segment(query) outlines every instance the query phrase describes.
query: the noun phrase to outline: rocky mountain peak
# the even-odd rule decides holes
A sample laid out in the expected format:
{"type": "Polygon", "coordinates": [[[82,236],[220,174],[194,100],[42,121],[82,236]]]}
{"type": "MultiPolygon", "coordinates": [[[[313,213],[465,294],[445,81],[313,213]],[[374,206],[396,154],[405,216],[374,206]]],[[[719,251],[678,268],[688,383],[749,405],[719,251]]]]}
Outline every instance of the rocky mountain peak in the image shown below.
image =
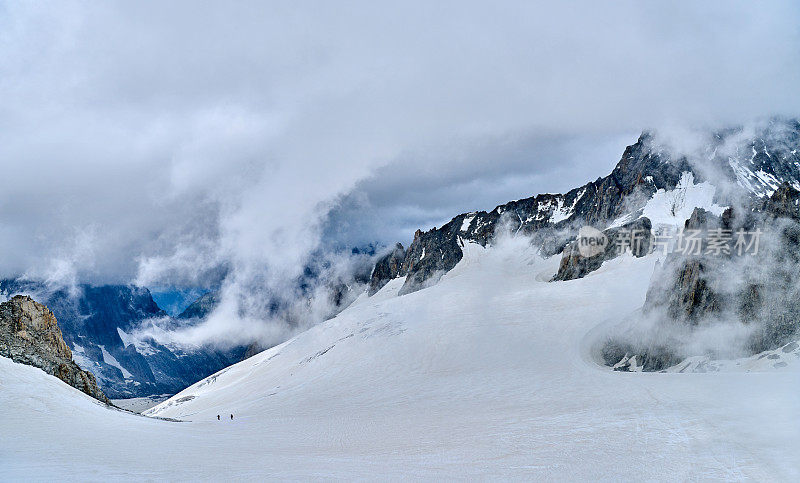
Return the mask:
{"type": "Polygon", "coordinates": [[[610,174],[563,194],[541,194],[500,205],[488,212],[480,211],[458,215],[443,226],[426,231],[417,230],[411,243],[405,253],[405,258],[399,270],[390,270],[387,264],[394,261],[386,258],[379,259],[370,293],[374,293],[387,282],[386,275],[407,276],[404,286],[399,290],[400,295],[412,292],[436,283],[441,275],[452,269],[462,258],[462,246],[467,242],[477,243],[483,246],[490,244],[498,232],[497,227],[503,227],[515,233],[530,235],[545,255],[558,254],[574,237],[568,228],[588,223],[603,230],[614,220],[625,214],[640,208],[656,191],[673,189],[679,182],[684,172],[693,172],[685,158],[673,160],[653,144],[653,135],[645,131],[636,143],[626,148],[619,162],[610,174]]]}
{"type": "MultiPolygon", "coordinates": [[[[689,160],[686,155],[674,154],[668,146],[662,146],[656,133],[644,131],[634,144],[627,147],[611,173],[563,194],[541,194],[499,205],[490,212],[480,211],[461,214],[442,226],[425,231],[417,230],[405,254],[401,269],[392,271],[388,264],[393,261],[385,257],[379,260],[380,269],[375,271],[369,293],[373,294],[388,281],[386,276],[407,277],[399,293],[406,294],[436,283],[440,276],[454,267],[461,258],[463,243],[491,244],[500,226],[512,232],[529,235],[545,257],[557,254],[568,248],[579,226],[590,225],[602,230],[619,225],[618,220],[638,218],[647,202],[658,192],[675,190],[688,172],[694,183],[702,183],[712,173],[722,178],[707,180],[717,184],[730,185],[736,192],[757,205],[766,199],[767,206],[755,210],[774,213],[778,216],[800,219],[800,204],[795,193],[800,186],[800,121],[776,119],[748,134],[743,128],[733,128],[709,134],[706,157],[689,160]]],[[[589,267],[579,258],[568,258],[559,280],[582,276],[589,267]]],[[[721,223],[730,222],[731,211],[721,223]]],[[[719,204],[728,204],[728,199],[720,199],[719,204]]]]}
{"type": "Polygon", "coordinates": [[[28,341],[34,342],[34,336],[41,335],[39,340],[58,356],[68,359],[72,358],[71,350],[64,341],[61,331],[53,314],[47,307],[36,302],[28,296],[19,295],[12,298],[7,304],[8,314],[12,330],[15,336],[28,341]]]}

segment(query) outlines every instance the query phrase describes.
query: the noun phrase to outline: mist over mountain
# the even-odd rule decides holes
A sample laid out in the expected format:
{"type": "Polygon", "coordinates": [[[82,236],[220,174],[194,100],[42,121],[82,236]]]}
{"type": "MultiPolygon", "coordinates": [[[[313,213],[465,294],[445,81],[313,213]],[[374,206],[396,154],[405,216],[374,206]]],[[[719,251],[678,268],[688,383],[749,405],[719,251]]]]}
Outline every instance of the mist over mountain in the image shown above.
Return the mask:
{"type": "MultiPolygon", "coordinates": [[[[644,229],[649,235],[637,257],[655,251],[653,235],[697,216],[696,208],[732,218],[734,211],[739,218],[764,211],[793,219],[793,209],[763,203],[783,192],[792,199],[791,190],[800,188],[800,126],[796,120],[771,118],[741,126],[694,132],[695,145],[675,146],[671,136],[647,131],[624,151],[611,173],[561,194],[542,194],[499,205],[491,211],[464,212],[438,228],[416,231],[412,240],[382,249],[316,250],[300,276],[276,293],[262,292],[258,305],[248,304],[253,295],[236,298],[234,305],[224,300],[226,286],[211,290],[198,297],[173,318],[159,308],[146,288],[131,286],[95,286],[84,284],[69,288],[42,281],[11,279],[0,282],[0,291],[8,298],[19,293],[29,295],[51,307],[80,366],[96,374],[100,386],[112,397],[171,394],[223,368],[270,347],[337,314],[365,291],[372,296],[395,278],[405,279],[398,295],[408,294],[433,285],[461,261],[465,243],[493,246],[495,239],[508,233],[526,236],[543,257],[564,253],[561,265],[552,280],[569,280],[586,276],[614,256],[610,245],[603,257],[583,258],[572,247],[579,227],[592,224],[612,237],[625,230],[644,229]],[[251,317],[248,331],[234,330],[230,321],[251,317]]],[[[794,326],[775,329],[774,323],[762,322],[774,328],[761,342],[751,342],[749,350],[740,342],[719,342],[716,351],[749,354],[777,347],[795,335],[794,326]]],[[[688,357],[710,353],[702,347],[686,353],[688,343],[669,342],[676,345],[671,356],[661,344],[658,356],[638,355],[639,361],[646,369],[664,369],[688,357]]],[[[641,343],[617,342],[605,349],[609,365],[652,350],[641,347],[641,343]]],[[[735,300],[762,299],[766,281],[761,279],[739,289],[752,293],[733,296],[735,300]]],[[[661,286],[666,298],[674,297],[679,283],[667,278],[661,286]]],[[[697,283],[718,275],[709,267],[697,283]]],[[[703,309],[719,319],[719,307],[712,305],[703,309]]]]}
{"type": "Polygon", "coordinates": [[[7,175],[0,178],[0,249],[15,255],[0,259],[0,277],[40,280],[63,287],[106,284],[219,291],[224,317],[233,328],[213,330],[214,337],[258,326],[264,338],[283,330],[263,318],[265,293],[291,297],[295,281],[314,254],[332,244],[409,243],[415,231],[443,225],[457,213],[482,210],[539,193],[564,192],[611,172],[622,150],[644,129],[684,132],[745,124],[760,116],[793,115],[800,110],[794,86],[800,81],[794,4],[705,3],[681,6],[621,2],[610,5],[515,3],[490,10],[480,2],[429,4],[421,1],[381,8],[366,1],[346,10],[335,6],[262,6],[257,2],[202,8],[181,1],[157,8],[143,4],[113,3],[95,7],[70,2],[47,5],[3,3],[0,21],[2,92],[0,155],[7,175]]]}
{"type": "Polygon", "coordinates": [[[287,2],[283,1],[0,1],[0,480],[279,480],[800,481],[800,392],[800,50],[800,2],[713,0],[700,2],[610,1],[287,2]]]}

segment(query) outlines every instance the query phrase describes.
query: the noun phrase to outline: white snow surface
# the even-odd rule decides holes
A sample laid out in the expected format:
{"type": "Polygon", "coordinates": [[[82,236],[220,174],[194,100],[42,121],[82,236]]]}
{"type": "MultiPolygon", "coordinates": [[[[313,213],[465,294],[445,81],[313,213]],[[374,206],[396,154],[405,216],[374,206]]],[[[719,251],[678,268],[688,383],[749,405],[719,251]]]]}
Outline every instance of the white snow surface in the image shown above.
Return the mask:
{"type": "Polygon", "coordinates": [[[74,344],[74,346],[71,351],[74,362],[83,370],[92,371],[100,365],[87,357],[86,357],[84,348],[78,344],[74,344]]]}
{"type": "Polygon", "coordinates": [[[105,363],[120,369],[125,379],[128,379],[133,377],[131,373],[124,368],[105,348],[103,345],[99,345],[102,352],[103,360],[105,363]]]}
{"type": "Polygon", "coordinates": [[[0,358],[0,474],[2,479],[216,479],[424,479],[627,480],[726,480],[797,481],[800,476],[800,372],[792,370],[691,373],[617,373],[597,363],[595,349],[608,327],[642,305],[655,258],[618,257],[581,280],[547,283],[557,267],[558,257],[542,260],[519,238],[489,250],[467,243],[463,260],[434,287],[397,298],[402,279],[394,280],[373,297],[363,297],[338,316],[278,346],[211,376],[150,410],[149,414],[186,420],[173,423],[110,410],[40,370],[0,358]]]}
{"type": "Polygon", "coordinates": [[[563,197],[558,199],[556,208],[554,209],[549,221],[554,224],[558,223],[571,217],[574,213],[575,207],[585,193],[586,189],[582,189],[575,197],[571,205],[567,207],[564,204],[565,201],[563,197]]]}
{"type": "Polygon", "coordinates": [[[469,214],[471,215],[465,217],[462,222],[460,229],[461,232],[464,232],[468,230],[471,223],[475,217],[475,215],[473,214],[469,214]]]}
{"type": "MultiPolygon", "coordinates": [[[[762,198],[771,196],[781,184],[788,181],[796,189],[800,190],[800,183],[796,180],[787,180],[782,177],[778,178],[773,174],[766,172],[762,169],[754,170],[750,167],[754,165],[754,160],[757,154],[754,146],[751,146],[752,153],[748,161],[741,156],[732,156],[728,158],[728,163],[735,173],[737,180],[737,184],[741,187],[762,198]]],[[[765,147],[764,153],[770,156],[765,147]]],[[[796,154],[793,149],[792,154],[796,154]]]]}
{"type": "Polygon", "coordinates": [[[132,398],[116,399],[110,400],[114,405],[120,408],[131,411],[135,413],[140,413],[162,402],[170,397],[170,395],[162,395],[160,396],[152,396],[132,398]]]}
{"type": "MultiPolygon", "coordinates": [[[[695,208],[702,208],[718,216],[722,214],[727,207],[714,203],[715,187],[708,182],[694,183],[694,177],[692,173],[684,172],[677,186],[669,191],[662,189],[657,190],[644,206],[640,216],[649,218],[654,229],[665,226],[674,227],[682,227],[685,221],[689,219],[695,208]]],[[[635,216],[632,212],[615,220],[610,224],[609,228],[619,227],[633,220],[635,216]]]]}
{"type": "Polygon", "coordinates": [[[117,328],[117,332],[119,336],[123,343],[124,348],[134,344],[135,341],[133,337],[125,332],[124,330],[118,327],[117,328]]]}

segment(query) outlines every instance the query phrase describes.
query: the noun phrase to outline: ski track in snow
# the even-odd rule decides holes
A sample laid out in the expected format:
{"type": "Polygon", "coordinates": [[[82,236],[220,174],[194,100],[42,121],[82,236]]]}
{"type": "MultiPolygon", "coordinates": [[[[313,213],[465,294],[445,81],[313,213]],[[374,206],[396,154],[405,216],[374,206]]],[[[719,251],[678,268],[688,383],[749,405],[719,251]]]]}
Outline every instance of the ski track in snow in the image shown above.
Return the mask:
{"type": "Polygon", "coordinates": [[[470,478],[560,480],[672,480],[719,479],[798,480],[800,476],[800,375],[796,365],[779,371],[707,373],[615,373],[597,364],[592,349],[606,327],[642,305],[655,259],[619,257],[583,279],[548,284],[546,275],[555,273],[559,258],[540,260],[522,240],[511,241],[489,250],[467,243],[463,260],[434,287],[397,298],[403,279],[393,280],[373,297],[362,296],[340,315],[288,341],[195,384],[147,413],[188,422],[161,421],[107,409],[40,370],[0,359],[0,407],[4,416],[0,431],[0,479],[169,479],[470,478]]]}

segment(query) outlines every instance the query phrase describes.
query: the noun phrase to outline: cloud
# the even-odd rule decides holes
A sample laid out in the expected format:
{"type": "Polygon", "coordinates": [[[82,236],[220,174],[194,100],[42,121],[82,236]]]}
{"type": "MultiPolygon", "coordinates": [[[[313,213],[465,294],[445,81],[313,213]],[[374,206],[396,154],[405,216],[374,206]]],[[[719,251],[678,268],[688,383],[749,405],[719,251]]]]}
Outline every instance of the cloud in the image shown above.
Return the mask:
{"type": "Polygon", "coordinates": [[[369,177],[358,182],[353,190],[341,199],[330,213],[325,225],[325,238],[352,245],[365,238],[387,244],[399,241],[405,244],[412,239],[414,230],[440,226],[462,212],[494,209],[495,205],[545,192],[564,192],[610,173],[626,145],[637,139],[634,131],[617,136],[517,136],[487,141],[465,142],[456,149],[451,147],[447,156],[439,159],[441,152],[407,156],[379,168],[369,177]]]}
{"type": "Polygon", "coordinates": [[[797,8],[793,3],[716,2],[669,4],[642,2],[512,2],[494,6],[481,2],[406,2],[390,5],[367,2],[242,2],[231,3],[164,2],[85,2],[0,3],[0,224],[0,275],[48,274],[59,260],[70,260],[55,271],[80,280],[187,286],[232,283],[245,287],[293,278],[323,239],[352,243],[406,238],[413,228],[444,220],[461,211],[492,208],[496,203],[545,191],[563,190],[606,173],[616,161],[624,141],[642,128],[670,123],[699,124],[736,122],[756,116],[800,113],[797,8]],[[65,256],[77,242],[89,256],[65,256]]]}

